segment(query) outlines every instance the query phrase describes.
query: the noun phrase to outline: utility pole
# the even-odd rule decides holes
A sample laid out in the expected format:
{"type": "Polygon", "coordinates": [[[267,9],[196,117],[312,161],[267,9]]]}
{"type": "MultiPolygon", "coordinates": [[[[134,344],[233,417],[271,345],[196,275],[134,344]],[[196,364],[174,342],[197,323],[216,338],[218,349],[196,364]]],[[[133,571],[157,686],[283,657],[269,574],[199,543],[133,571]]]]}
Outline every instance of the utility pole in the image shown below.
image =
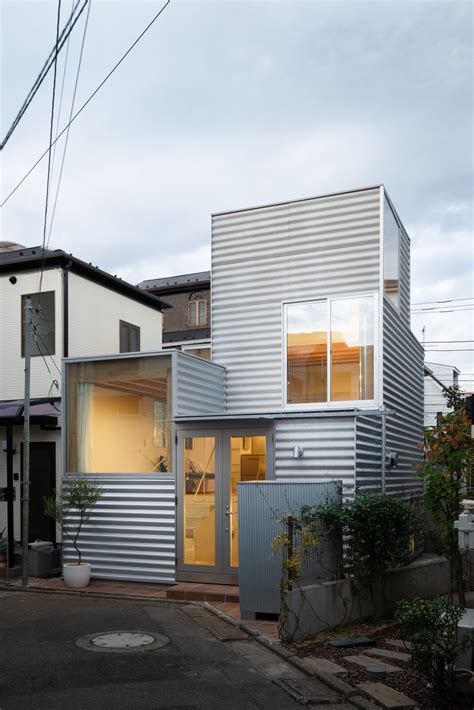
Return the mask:
{"type": "Polygon", "coordinates": [[[25,301],[24,320],[24,354],[25,364],[24,371],[25,375],[24,386],[24,403],[23,414],[24,420],[23,443],[23,472],[21,485],[22,535],[22,586],[28,586],[28,551],[29,529],[29,493],[30,477],[29,473],[30,459],[30,384],[31,374],[30,370],[31,350],[31,342],[33,326],[32,309],[31,297],[26,297],[25,301]]]}
{"type": "Polygon", "coordinates": [[[425,338],[426,326],[424,325],[422,329],[422,335],[423,345],[423,349],[425,346],[425,338]]]}

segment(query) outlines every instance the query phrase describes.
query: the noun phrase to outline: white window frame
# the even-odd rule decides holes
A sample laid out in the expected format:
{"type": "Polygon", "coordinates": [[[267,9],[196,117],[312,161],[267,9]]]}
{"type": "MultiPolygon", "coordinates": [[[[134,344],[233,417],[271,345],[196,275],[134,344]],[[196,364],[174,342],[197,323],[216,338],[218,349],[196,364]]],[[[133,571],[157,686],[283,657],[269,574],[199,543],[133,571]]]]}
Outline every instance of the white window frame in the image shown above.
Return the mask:
{"type": "Polygon", "coordinates": [[[282,321],[283,325],[282,332],[283,336],[282,345],[282,409],[289,411],[307,411],[353,409],[369,409],[378,406],[379,402],[380,380],[381,375],[378,368],[380,327],[379,318],[379,294],[375,292],[362,292],[362,293],[330,295],[325,297],[309,299],[295,299],[282,302],[282,321]],[[374,312],[374,363],[373,367],[374,387],[374,398],[369,400],[330,401],[331,373],[331,303],[338,300],[357,299],[355,298],[372,297],[374,312]],[[311,403],[288,403],[288,387],[287,380],[288,376],[287,357],[287,311],[289,305],[311,303],[326,302],[327,306],[328,327],[327,352],[327,402],[311,403]]]}
{"type": "Polygon", "coordinates": [[[197,327],[204,326],[208,325],[208,314],[207,299],[192,299],[188,301],[187,322],[188,326],[197,327]],[[191,323],[189,318],[190,312],[189,308],[191,304],[195,307],[196,323],[191,323]],[[204,322],[200,322],[199,317],[200,307],[201,302],[205,304],[205,317],[204,322]]]}

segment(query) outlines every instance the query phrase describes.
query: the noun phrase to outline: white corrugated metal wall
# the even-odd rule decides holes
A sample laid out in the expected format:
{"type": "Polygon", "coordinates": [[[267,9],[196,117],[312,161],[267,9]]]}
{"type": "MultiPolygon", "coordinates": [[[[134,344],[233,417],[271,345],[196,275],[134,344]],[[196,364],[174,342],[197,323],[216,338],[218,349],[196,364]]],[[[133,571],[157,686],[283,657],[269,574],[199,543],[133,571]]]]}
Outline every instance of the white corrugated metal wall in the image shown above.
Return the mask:
{"type": "Polygon", "coordinates": [[[386,469],[386,493],[397,493],[405,496],[418,495],[421,490],[421,480],[416,473],[416,466],[422,459],[422,453],[418,447],[423,439],[423,410],[424,406],[423,371],[424,351],[409,328],[405,326],[390,303],[384,302],[384,402],[389,409],[395,410],[396,414],[387,416],[386,423],[386,452],[393,451],[399,454],[399,464],[395,469],[386,469]]]}
{"type": "Polygon", "coordinates": [[[342,480],[345,494],[354,486],[355,453],[354,416],[332,417],[309,419],[275,419],[274,434],[275,477],[279,481],[317,481],[342,480]],[[294,445],[303,446],[305,455],[301,458],[293,458],[294,445]]]}
{"type": "Polygon", "coordinates": [[[382,486],[381,466],[382,442],[382,418],[375,416],[357,416],[356,421],[356,487],[374,492],[381,492],[382,486]]]}
{"type": "Polygon", "coordinates": [[[380,189],[370,189],[217,215],[212,217],[212,335],[213,361],[227,368],[227,413],[282,411],[282,302],[290,300],[305,300],[332,295],[379,291],[379,273],[380,189]]]}
{"type": "MultiPolygon", "coordinates": [[[[175,580],[175,482],[173,476],[151,474],[147,475],[102,475],[90,478],[97,481],[102,487],[103,496],[94,509],[84,526],[80,538],[80,548],[85,561],[92,563],[92,577],[132,581],[169,583],[175,580]]],[[[64,537],[64,556],[66,561],[75,561],[75,553],[69,540],[64,537]]],[[[76,518],[71,515],[71,523],[76,518]]]]}
{"type": "Polygon", "coordinates": [[[175,379],[176,383],[176,393],[174,405],[174,416],[194,416],[219,414],[225,412],[225,381],[226,373],[225,369],[205,360],[177,351],[174,354],[176,365],[175,379]]]}

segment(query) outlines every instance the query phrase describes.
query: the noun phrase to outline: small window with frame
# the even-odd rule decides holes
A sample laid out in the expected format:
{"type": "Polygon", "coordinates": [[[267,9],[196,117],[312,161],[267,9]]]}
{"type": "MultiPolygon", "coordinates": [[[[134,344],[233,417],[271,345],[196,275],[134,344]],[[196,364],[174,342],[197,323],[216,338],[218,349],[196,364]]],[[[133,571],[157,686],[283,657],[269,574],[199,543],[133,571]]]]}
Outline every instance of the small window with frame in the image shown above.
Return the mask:
{"type": "Polygon", "coordinates": [[[207,325],[207,300],[200,294],[192,294],[188,302],[188,325],[193,326],[200,326],[207,325]]]}
{"type": "Polygon", "coordinates": [[[119,334],[120,342],[120,353],[133,352],[140,352],[140,327],[124,321],[120,320],[119,334]]]}

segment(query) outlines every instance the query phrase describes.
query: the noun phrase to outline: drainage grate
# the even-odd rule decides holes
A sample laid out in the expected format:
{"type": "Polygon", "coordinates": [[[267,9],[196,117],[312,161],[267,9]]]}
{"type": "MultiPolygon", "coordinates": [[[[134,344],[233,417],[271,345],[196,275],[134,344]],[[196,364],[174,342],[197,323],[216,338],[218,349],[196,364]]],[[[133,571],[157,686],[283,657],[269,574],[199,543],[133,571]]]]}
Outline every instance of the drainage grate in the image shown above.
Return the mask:
{"type": "Polygon", "coordinates": [[[161,648],[169,643],[169,638],[163,634],[138,631],[112,631],[92,634],[81,638],[76,641],[77,646],[85,650],[100,652],[110,652],[114,653],[123,652],[139,652],[155,650],[161,648]]]}

